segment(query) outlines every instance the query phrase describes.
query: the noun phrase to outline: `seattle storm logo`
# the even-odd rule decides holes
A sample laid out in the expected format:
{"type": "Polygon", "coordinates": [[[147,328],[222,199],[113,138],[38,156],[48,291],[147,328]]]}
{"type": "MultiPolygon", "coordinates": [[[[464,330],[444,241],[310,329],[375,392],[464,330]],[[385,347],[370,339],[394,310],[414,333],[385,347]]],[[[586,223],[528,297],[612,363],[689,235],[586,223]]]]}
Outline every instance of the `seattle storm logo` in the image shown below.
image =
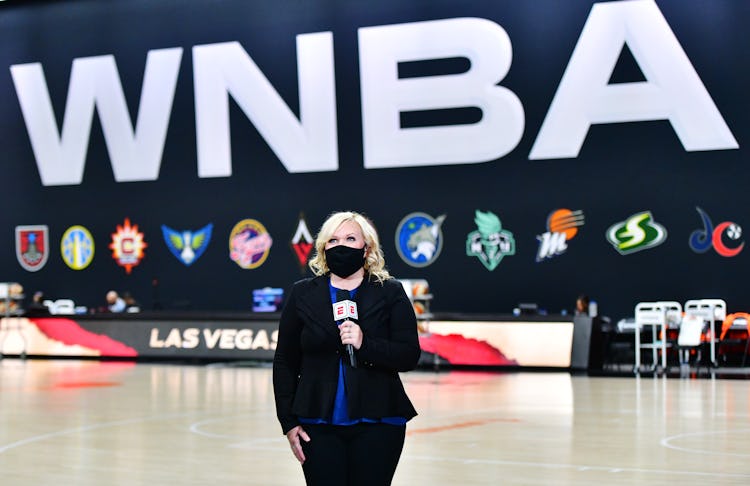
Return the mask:
{"type": "Polygon", "coordinates": [[[467,240],[466,247],[467,256],[476,256],[480,261],[489,271],[493,271],[499,264],[506,255],[515,255],[515,241],[512,233],[503,229],[499,218],[494,213],[475,210],[475,220],[478,230],[469,233],[467,240]]]}

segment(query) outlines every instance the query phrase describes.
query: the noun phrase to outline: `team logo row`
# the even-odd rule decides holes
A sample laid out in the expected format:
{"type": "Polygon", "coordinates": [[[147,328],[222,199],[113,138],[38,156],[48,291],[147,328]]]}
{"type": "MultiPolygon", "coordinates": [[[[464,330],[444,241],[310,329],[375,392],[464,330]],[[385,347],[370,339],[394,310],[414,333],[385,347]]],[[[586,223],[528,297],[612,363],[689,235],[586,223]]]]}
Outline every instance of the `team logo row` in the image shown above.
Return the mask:
{"type": "MultiPolygon", "coordinates": [[[[396,247],[401,258],[412,267],[424,267],[433,263],[441,253],[443,243],[442,226],[446,216],[432,217],[424,213],[412,213],[404,218],[398,226],[396,234],[396,247]]],[[[500,219],[495,213],[476,210],[474,219],[477,229],[469,233],[466,240],[466,256],[475,257],[490,271],[494,270],[506,256],[515,255],[516,245],[513,233],[503,227],[500,219]]],[[[664,243],[668,237],[666,228],[655,221],[651,211],[642,211],[610,226],[606,233],[606,239],[619,254],[627,255],[652,248],[664,243]]],[[[692,232],[689,238],[689,246],[695,253],[704,253],[712,249],[722,257],[734,257],[743,250],[742,229],[736,222],[726,221],[714,226],[708,214],[701,207],[696,207],[704,227],[692,232]]],[[[547,217],[546,231],[536,236],[538,241],[537,262],[541,262],[566,253],[569,243],[577,234],[585,222],[583,210],[561,209],[553,210],[547,217]]]]}
{"type": "MultiPolygon", "coordinates": [[[[235,225],[229,236],[229,257],[242,268],[251,269],[259,267],[267,259],[272,243],[272,239],[262,224],[254,219],[245,219],[235,225]]],[[[145,249],[149,246],[145,240],[144,233],[140,231],[138,225],[131,224],[129,218],[125,218],[124,223],[116,226],[108,247],[115,262],[129,274],[145,258],[145,249]]],[[[49,228],[45,225],[32,225],[30,226],[17,226],[15,232],[15,243],[17,259],[23,268],[32,272],[40,270],[46,263],[50,254],[49,237],[49,228]]],[[[214,225],[210,223],[197,230],[177,230],[165,225],[161,226],[163,239],[170,252],[184,265],[189,266],[202,256],[210,243],[214,225]]],[[[60,242],[60,251],[63,260],[68,267],[74,270],[84,270],[92,263],[95,253],[95,241],[89,230],[83,226],[76,225],[69,228],[64,232],[60,242]]]]}
{"type": "MultiPolygon", "coordinates": [[[[435,218],[425,213],[415,212],[403,218],[396,229],[395,244],[401,260],[414,267],[427,267],[439,258],[443,245],[442,225],[447,216],[441,215],[435,218]]],[[[494,271],[504,258],[516,254],[516,243],[513,233],[504,227],[495,213],[476,210],[474,222],[477,227],[466,236],[466,255],[475,258],[490,271],[494,271]]],[[[606,231],[606,239],[619,254],[626,255],[656,247],[667,240],[667,230],[655,221],[650,211],[643,211],[614,224],[606,231]]],[[[253,219],[244,219],[235,225],[229,235],[229,258],[243,269],[253,269],[262,265],[269,255],[273,241],[263,224],[253,219]]],[[[566,253],[569,243],[579,232],[585,221],[583,210],[561,209],[553,210],[547,217],[546,231],[536,236],[539,244],[535,261],[541,262],[566,253]]],[[[704,228],[694,231],[689,238],[689,246],[695,253],[704,253],[712,249],[724,257],[734,257],[743,250],[742,228],[734,222],[725,221],[714,226],[708,214],[696,206],[704,228]]],[[[190,266],[204,254],[212,238],[213,224],[209,223],[198,230],[177,230],[165,225],[161,226],[163,240],[170,252],[184,265],[190,266]]],[[[16,226],[16,254],[21,267],[32,272],[40,270],[46,263],[50,254],[49,231],[46,225],[16,226]]],[[[129,274],[143,260],[148,244],[138,227],[125,218],[124,223],[116,226],[108,247],[115,262],[129,274]]],[[[87,228],[76,224],[65,231],[60,242],[61,256],[66,265],[73,270],[85,270],[93,260],[95,252],[95,241],[87,228]]],[[[313,239],[304,218],[300,217],[291,245],[301,269],[306,265],[313,247],[313,239]]]]}

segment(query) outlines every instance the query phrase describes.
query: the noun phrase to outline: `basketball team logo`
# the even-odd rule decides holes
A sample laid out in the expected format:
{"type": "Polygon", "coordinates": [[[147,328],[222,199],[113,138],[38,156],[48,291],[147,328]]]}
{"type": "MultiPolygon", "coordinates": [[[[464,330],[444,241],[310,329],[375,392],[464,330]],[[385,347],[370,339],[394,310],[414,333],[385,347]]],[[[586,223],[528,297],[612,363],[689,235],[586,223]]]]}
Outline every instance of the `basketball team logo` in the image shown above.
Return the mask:
{"type": "Polygon", "coordinates": [[[236,224],[231,232],[229,241],[230,259],[236,263],[243,269],[253,269],[257,268],[263,264],[267,258],[272,244],[272,238],[263,225],[259,222],[253,219],[245,219],[236,224]]]}
{"type": "Polygon", "coordinates": [[[397,227],[395,241],[397,251],[402,260],[412,267],[425,267],[433,263],[438,257],[443,247],[443,236],[441,228],[446,216],[441,215],[434,219],[426,213],[416,212],[409,214],[403,218],[397,227]]]}
{"type": "Polygon", "coordinates": [[[692,250],[697,253],[705,253],[712,247],[720,256],[729,258],[737,255],[744,249],[744,241],[740,241],[742,234],[742,229],[737,223],[730,221],[723,222],[714,227],[709,215],[699,207],[696,208],[703,222],[703,229],[693,231],[690,236],[689,241],[689,245],[692,250]]]}
{"type": "Polygon", "coordinates": [[[314,241],[305,221],[304,216],[300,215],[297,228],[291,241],[291,245],[299,264],[301,270],[304,271],[305,268],[309,259],[310,254],[313,248],[314,241]]]}
{"type": "Polygon", "coordinates": [[[30,272],[35,272],[43,268],[47,261],[49,256],[49,231],[47,225],[27,225],[25,226],[16,226],[15,231],[15,245],[17,260],[24,269],[30,272]]]}
{"type": "Polygon", "coordinates": [[[476,209],[474,221],[478,229],[470,233],[467,238],[466,247],[467,256],[472,256],[477,257],[487,270],[492,271],[496,268],[505,256],[515,255],[515,241],[512,233],[502,228],[501,222],[498,216],[491,212],[483,212],[476,209]]]}
{"type": "Polygon", "coordinates": [[[606,238],[621,255],[626,255],[658,246],[667,240],[667,232],[664,226],[655,222],[650,211],[644,211],[633,215],[624,221],[614,224],[607,230],[606,238]]]}
{"type": "Polygon", "coordinates": [[[568,248],[567,243],[579,232],[578,228],[584,225],[584,216],[581,210],[572,211],[568,209],[563,208],[554,210],[548,215],[547,222],[547,232],[537,236],[539,243],[539,247],[536,260],[538,262],[563,254],[568,248]]]}
{"type": "Polygon", "coordinates": [[[87,228],[79,225],[68,227],[61,239],[61,252],[63,260],[70,269],[77,270],[84,270],[93,260],[95,248],[93,237],[87,228]]]}
{"type": "Polygon", "coordinates": [[[117,225],[116,232],[111,235],[112,241],[109,247],[112,251],[112,256],[118,265],[124,267],[127,274],[131,273],[133,267],[137,266],[144,257],[144,249],[148,246],[144,240],[144,234],[140,232],[137,225],[131,225],[129,218],[125,218],[123,226],[117,225]]]}
{"type": "Polygon", "coordinates": [[[205,251],[211,239],[213,224],[209,224],[200,229],[195,231],[183,230],[179,231],[171,228],[165,225],[161,226],[163,237],[166,244],[171,253],[181,262],[188,267],[197,260],[205,251]]]}

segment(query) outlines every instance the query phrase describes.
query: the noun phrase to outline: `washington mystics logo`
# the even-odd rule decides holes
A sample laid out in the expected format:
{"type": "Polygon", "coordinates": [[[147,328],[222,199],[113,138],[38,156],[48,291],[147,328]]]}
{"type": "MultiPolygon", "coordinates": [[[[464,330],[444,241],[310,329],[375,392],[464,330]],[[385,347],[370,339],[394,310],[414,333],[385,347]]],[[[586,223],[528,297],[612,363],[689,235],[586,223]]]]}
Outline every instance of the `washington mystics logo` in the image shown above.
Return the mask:
{"type": "Polygon", "coordinates": [[[429,214],[418,212],[410,214],[403,218],[397,227],[395,241],[398,254],[409,265],[415,267],[425,267],[431,264],[438,258],[443,246],[442,224],[446,217],[445,214],[433,219],[429,214]]]}
{"type": "Polygon", "coordinates": [[[165,242],[171,253],[181,261],[184,265],[189,266],[197,260],[205,251],[211,239],[213,224],[210,223],[199,230],[193,231],[184,230],[180,231],[175,230],[165,225],[161,226],[162,231],[165,242]]]}
{"type": "Polygon", "coordinates": [[[695,207],[701,217],[704,227],[702,230],[696,230],[691,233],[689,240],[689,245],[692,250],[697,253],[705,253],[712,247],[721,257],[733,257],[739,254],[744,248],[744,241],[739,241],[742,236],[742,230],[739,225],[731,221],[727,221],[720,223],[714,227],[708,214],[699,207],[695,207]],[[724,241],[725,236],[732,246],[728,246],[724,241]]]}

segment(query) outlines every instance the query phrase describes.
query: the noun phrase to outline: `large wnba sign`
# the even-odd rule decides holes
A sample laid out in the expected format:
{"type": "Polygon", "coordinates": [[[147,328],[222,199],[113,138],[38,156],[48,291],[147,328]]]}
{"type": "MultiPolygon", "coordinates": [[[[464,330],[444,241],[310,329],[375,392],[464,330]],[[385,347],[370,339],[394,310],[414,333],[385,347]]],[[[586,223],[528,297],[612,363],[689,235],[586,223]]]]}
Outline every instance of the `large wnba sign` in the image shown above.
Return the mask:
{"type": "MultiPolygon", "coordinates": [[[[481,163],[502,158],[517,147],[525,131],[524,101],[502,84],[513,63],[513,46],[503,26],[483,18],[453,18],[438,20],[358,28],[358,39],[364,168],[371,169],[481,163]],[[469,107],[481,110],[481,119],[473,123],[404,128],[399,120],[402,113],[469,107]],[[400,64],[450,58],[467,58],[469,67],[464,72],[415,77],[399,77],[400,64]]],[[[738,149],[738,144],[657,4],[651,0],[596,3],[591,10],[528,158],[531,159],[576,158],[592,125],[667,119],[685,151],[738,149]],[[610,84],[611,74],[624,46],[629,47],[646,81],[610,84]]],[[[76,185],[82,182],[94,111],[98,114],[116,182],[158,180],[184,50],[178,47],[148,51],[136,119],[131,119],[114,54],[73,59],[62,125],[58,125],[42,63],[15,64],[9,67],[41,179],[44,186],[76,185]]],[[[232,98],[290,173],[337,171],[339,166],[334,50],[334,35],[331,31],[297,35],[297,58],[299,117],[295,115],[241,44],[237,41],[192,46],[197,164],[199,178],[232,176],[229,105],[232,98]]]]}

